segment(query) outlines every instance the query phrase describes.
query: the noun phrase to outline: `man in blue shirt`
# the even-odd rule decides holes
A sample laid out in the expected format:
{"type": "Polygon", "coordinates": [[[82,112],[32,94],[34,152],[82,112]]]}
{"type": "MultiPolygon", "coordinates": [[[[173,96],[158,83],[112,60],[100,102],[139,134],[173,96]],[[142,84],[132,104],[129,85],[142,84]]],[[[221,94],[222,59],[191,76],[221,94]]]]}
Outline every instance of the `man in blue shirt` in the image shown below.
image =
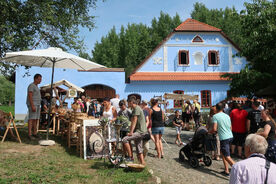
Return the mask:
{"type": "Polygon", "coordinates": [[[229,169],[228,164],[232,165],[231,166],[235,163],[232,159],[230,155],[230,145],[233,139],[233,136],[231,128],[231,121],[229,116],[223,112],[224,106],[222,103],[218,103],[217,105],[216,103],[216,109],[217,113],[214,115],[212,120],[213,124],[213,129],[208,132],[211,133],[217,132],[219,136],[221,153],[222,153],[222,157],[225,169],[226,170],[222,172],[222,174],[227,175],[229,175],[229,169]]]}

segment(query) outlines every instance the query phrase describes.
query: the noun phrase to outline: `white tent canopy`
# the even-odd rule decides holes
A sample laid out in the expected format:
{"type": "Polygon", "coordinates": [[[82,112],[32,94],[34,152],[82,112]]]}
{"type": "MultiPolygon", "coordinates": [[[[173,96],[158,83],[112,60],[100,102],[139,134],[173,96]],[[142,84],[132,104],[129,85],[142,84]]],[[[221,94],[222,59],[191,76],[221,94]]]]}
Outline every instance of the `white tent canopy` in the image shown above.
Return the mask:
{"type": "Polygon", "coordinates": [[[15,63],[26,66],[53,67],[53,61],[55,61],[54,67],[59,68],[76,69],[83,70],[87,70],[95,68],[105,68],[105,66],[101,65],[85,59],[66,52],[62,51],[62,49],[53,47],[46,49],[30,50],[26,51],[12,52],[8,52],[2,60],[15,63]]]}
{"type": "MultiPolygon", "coordinates": [[[[68,81],[64,79],[53,83],[53,88],[55,88],[55,87],[63,85],[69,88],[70,89],[74,89],[78,91],[79,92],[84,92],[84,89],[83,89],[79,87],[74,84],[73,84],[68,81]]],[[[48,84],[41,87],[42,90],[51,88],[51,84],[48,84]]]]}

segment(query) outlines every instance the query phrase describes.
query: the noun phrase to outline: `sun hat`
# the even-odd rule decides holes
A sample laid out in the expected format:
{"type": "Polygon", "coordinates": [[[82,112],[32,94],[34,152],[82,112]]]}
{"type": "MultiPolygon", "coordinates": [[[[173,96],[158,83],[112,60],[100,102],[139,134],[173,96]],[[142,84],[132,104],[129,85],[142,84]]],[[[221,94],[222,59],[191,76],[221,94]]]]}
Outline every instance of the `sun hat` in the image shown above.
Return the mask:
{"type": "Polygon", "coordinates": [[[51,94],[47,93],[46,92],[45,97],[50,97],[50,95],[51,94]]]}

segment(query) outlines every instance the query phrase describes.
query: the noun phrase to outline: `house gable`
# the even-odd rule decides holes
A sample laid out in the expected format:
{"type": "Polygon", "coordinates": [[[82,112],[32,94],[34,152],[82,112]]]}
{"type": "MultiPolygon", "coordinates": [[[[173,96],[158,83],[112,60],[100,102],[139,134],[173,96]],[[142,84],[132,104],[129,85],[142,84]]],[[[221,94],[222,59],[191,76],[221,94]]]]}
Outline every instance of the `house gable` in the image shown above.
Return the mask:
{"type": "Polygon", "coordinates": [[[153,51],[133,72],[130,76],[130,80],[135,79],[131,76],[141,72],[167,72],[171,73],[176,72],[215,72],[219,73],[238,72],[245,66],[246,62],[245,58],[234,57],[232,56],[241,50],[219,29],[192,19],[188,19],[181,24],[166,38],[156,47],[153,51]],[[189,65],[184,65],[179,64],[179,51],[186,50],[188,54],[189,65]],[[210,63],[209,51],[217,51],[220,62],[218,65],[211,65],[210,63]],[[197,37],[203,40],[199,42],[192,42],[197,37]]]}

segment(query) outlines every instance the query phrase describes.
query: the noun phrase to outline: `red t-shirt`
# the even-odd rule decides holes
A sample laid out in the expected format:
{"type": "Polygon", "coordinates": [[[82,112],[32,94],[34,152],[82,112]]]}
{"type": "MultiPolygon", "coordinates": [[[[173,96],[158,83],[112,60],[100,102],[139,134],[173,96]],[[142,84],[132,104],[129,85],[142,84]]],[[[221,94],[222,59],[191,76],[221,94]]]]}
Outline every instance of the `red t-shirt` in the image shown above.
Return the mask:
{"type": "Polygon", "coordinates": [[[246,121],[248,113],[246,110],[243,110],[235,109],[231,111],[230,115],[232,126],[232,132],[241,133],[245,133],[246,131],[246,121]]]}

